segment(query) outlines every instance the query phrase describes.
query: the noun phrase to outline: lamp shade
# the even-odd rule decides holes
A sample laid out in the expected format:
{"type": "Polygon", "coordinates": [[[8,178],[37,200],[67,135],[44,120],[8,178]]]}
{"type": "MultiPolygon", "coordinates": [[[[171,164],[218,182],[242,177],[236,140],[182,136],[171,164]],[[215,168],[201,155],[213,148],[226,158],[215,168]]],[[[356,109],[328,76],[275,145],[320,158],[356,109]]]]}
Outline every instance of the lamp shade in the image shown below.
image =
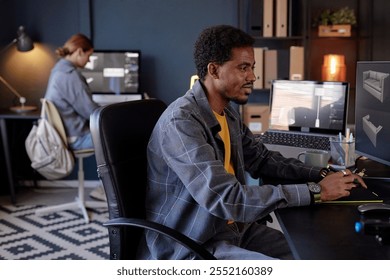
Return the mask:
{"type": "Polygon", "coordinates": [[[26,52],[32,50],[34,47],[33,42],[29,36],[25,33],[25,28],[22,26],[20,26],[17,32],[17,36],[18,35],[16,40],[17,46],[17,50],[21,52],[26,52]]]}
{"type": "MultiPolygon", "coordinates": [[[[19,26],[17,33],[17,38],[16,38],[9,43],[5,48],[0,51],[0,53],[2,53],[9,48],[15,44],[16,44],[17,48],[18,51],[22,52],[26,52],[32,50],[34,47],[33,42],[29,36],[25,33],[25,30],[23,26],[19,26]]],[[[17,90],[10,85],[1,75],[0,78],[0,82],[2,82],[13,94],[19,98],[19,103],[20,101],[21,106],[14,106],[10,108],[13,112],[14,111],[22,113],[28,111],[36,110],[38,108],[35,106],[25,106],[26,100],[27,99],[20,94],[19,94],[17,90]]]]}
{"type": "Polygon", "coordinates": [[[346,70],[345,59],[344,55],[332,54],[326,54],[328,55],[324,55],[324,62],[322,68],[322,80],[327,81],[345,81],[346,77],[346,70]]]}

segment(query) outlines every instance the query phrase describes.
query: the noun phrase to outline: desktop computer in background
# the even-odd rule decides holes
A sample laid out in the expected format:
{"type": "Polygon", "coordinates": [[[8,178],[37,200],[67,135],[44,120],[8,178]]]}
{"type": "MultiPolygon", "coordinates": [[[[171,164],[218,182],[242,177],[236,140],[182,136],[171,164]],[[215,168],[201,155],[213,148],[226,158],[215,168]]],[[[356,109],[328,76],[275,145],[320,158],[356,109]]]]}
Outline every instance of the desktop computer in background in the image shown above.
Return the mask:
{"type": "Polygon", "coordinates": [[[90,57],[90,59],[85,68],[81,70],[82,75],[85,77],[93,94],[93,100],[101,105],[118,102],[132,100],[142,99],[142,95],[140,92],[140,75],[141,53],[139,50],[125,50],[123,51],[95,51],[90,57]]]}
{"type": "MultiPolygon", "coordinates": [[[[356,144],[355,148],[357,154],[385,165],[390,166],[390,74],[390,61],[362,61],[357,62],[356,75],[356,95],[355,118],[355,138],[356,144]]],[[[390,168],[387,174],[383,174],[383,177],[390,178],[390,168]]],[[[369,172],[367,175],[370,176],[369,172]]]]}

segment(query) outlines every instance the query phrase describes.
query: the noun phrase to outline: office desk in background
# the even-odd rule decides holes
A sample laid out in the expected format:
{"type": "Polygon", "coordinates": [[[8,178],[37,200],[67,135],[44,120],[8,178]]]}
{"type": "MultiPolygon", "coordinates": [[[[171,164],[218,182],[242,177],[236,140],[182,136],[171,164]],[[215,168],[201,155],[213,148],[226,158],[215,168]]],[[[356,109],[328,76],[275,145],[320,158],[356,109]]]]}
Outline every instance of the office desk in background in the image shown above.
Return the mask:
{"type": "MultiPolygon", "coordinates": [[[[9,137],[7,127],[7,121],[14,120],[29,120],[33,121],[39,119],[40,115],[40,110],[31,111],[23,113],[19,113],[12,111],[7,108],[0,108],[0,122],[1,138],[3,145],[3,149],[5,161],[6,173],[8,181],[9,190],[11,198],[12,203],[16,203],[15,186],[15,181],[12,164],[11,153],[9,142],[9,137]]],[[[124,94],[120,95],[106,94],[93,94],[93,100],[101,106],[113,103],[123,102],[127,101],[138,100],[144,98],[144,94],[124,94]]]]}
{"type": "Polygon", "coordinates": [[[10,148],[7,127],[7,120],[35,120],[39,119],[40,115],[40,110],[38,110],[22,113],[17,113],[5,108],[0,108],[0,126],[1,138],[3,145],[3,150],[5,162],[6,172],[8,180],[8,185],[12,203],[16,203],[15,186],[13,171],[10,148]]]}
{"type": "MultiPolygon", "coordinates": [[[[276,210],[275,214],[289,244],[295,258],[306,260],[360,260],[390,259],[390,245],[381,245],[376,241],[374,236],[355,232],[355,222],[359,222],[361,217],[357,209],[357,205],[345,204],[319,204],[317,205],[302,207],[296,207],[276,210]]],[[[370,183],[371,180],[366,180],[367,185],[372,186],[372,190],[384,197],[388,199],[390,192],[390,181],[378,181],[374,183],[370,183]]]]}

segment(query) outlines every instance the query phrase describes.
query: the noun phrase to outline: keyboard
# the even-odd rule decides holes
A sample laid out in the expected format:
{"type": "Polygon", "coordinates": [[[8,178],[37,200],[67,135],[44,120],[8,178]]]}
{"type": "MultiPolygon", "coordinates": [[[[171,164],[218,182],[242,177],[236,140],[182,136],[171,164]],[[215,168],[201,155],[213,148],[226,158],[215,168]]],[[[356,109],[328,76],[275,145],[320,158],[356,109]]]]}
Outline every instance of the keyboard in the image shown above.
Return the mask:
{"type": "Polygon", "coordinates": [[[278,132],[270,131],[266,131],[265,133],[255,136],[265,144],[270,144],[297,147],[310,149],[325,150],[330,151],[330,144],[329,137],[327,136],[312,135],[293,133],[278,132]]]}

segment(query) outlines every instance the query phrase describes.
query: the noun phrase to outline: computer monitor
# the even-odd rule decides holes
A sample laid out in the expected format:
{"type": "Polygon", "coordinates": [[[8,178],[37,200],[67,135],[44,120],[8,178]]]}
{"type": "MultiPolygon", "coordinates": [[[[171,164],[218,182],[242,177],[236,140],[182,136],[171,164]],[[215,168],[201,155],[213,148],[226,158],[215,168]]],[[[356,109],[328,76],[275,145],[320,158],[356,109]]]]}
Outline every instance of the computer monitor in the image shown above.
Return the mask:
{"type": "Polygon", "coordinates": [[[390,149],[389,145],[390,141],[390,61],[358,61],[356,71],[356,90],[355,123],[355,149],[357,154],[368,158],[386,165],[390,165],[390,149]]]}
{"type": "Polygon", "coordinates": [[[301,80],[274,80],[272,84],[270,106],[271,110],[269,126],[273,129],[279,129],[295,131],[324,133],[337,135],[340,131],[344,133],[346,126],[347,104],[349,89],[349,84],[346,82],[328,82],[301,80]]]}
{"type": "Polygon", "coordinates": [[[138,50],[126,50],[124,51],[94,51],[85,67],[81,72],[86,79],[91,89],[94,94],[125,94],[138,93],[140,90],[140,70],[141,52],[138,50]]]}

